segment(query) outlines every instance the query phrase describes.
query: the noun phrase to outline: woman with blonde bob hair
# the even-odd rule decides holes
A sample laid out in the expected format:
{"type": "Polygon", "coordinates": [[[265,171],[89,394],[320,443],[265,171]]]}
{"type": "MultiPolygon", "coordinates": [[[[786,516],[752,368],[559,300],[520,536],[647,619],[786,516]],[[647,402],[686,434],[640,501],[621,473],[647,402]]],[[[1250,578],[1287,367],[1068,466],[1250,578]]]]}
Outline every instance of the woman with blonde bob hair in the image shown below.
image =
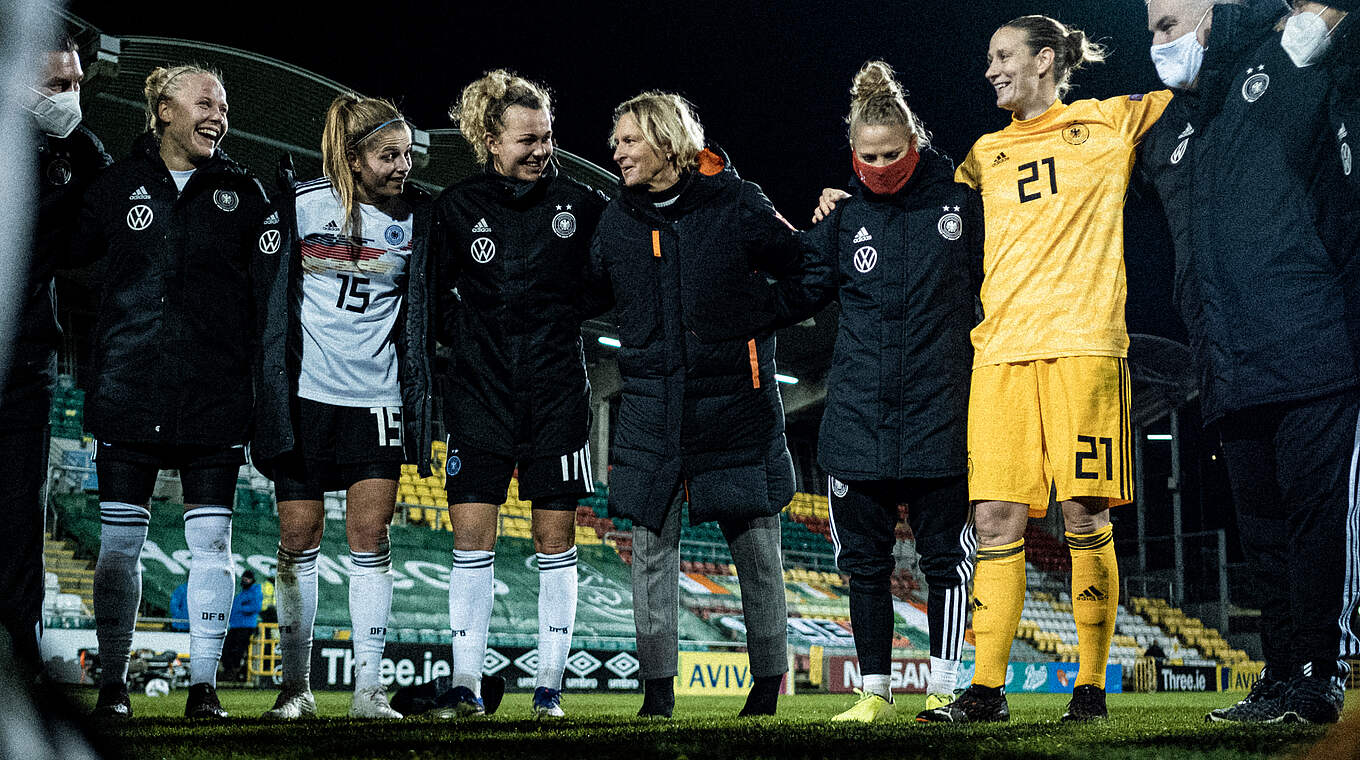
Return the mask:
{"type": "Polygon", "coordinates": [[[786,669],[785,610],[778,513],[793,498],[794,482],[775,370],[775,329],[809,317],[824,299],[826,272],[808,263],[808,250],[755,183],[741,180],[720,148],[705,141],[703,129],[686,99],[672,93],[646,92],[616,107],[610,141],[622,176],[618,194],[605,210],[592,245],[593,288],[600,304],[613,304],[621,345],[617,359],[623,386],[611,454],[610,512],[634,522],[632,581],[638,652],[646,692],[639,716],[669,717],[674,707],[673,678],[677,673],[680,512],[687,501],[690,523],[718,521],[739,574],[753,687],[742,715],[773,715],[786,669]]]}
{"type": "Polygon", "coordinates": [[[930,137],[888,64],[871,60],[855,75],[848,119],[852,169],[851,191],[807,236],[833,274],[841,312],[818,443],[819,464],[830,474],[828,493],[837,564],[850,578],[850,609],[863,686],[860,699],[833,721],[877,722],[891,719],[895,710],[890,681],[893,611],[890,584],[895,567],[893,552],[900,503],[908,506],[907,518],[929,587],[927,607],[931,654],[925,709],[917,720],[930,720],[931,710],[953,701],[956,676],[963,649],[972,551],[976,542],[969,519],[966,438],[967,402],[976,286],[970,278],[971,264],[982,257],[981,205],[975,193],[953,181],[953,162],[929,147],[930,137]]]}
{"type": "Polygon", "coordinates": [[[323,493],[347,489],[346,533],[350,551],[349,601],[353,634],[355,691],[349,716],[394,719],[403,717],[389,706],[380,675],[393,582],[388,526],[393,516],[401,463],[414,461],[427,476],[431,452],[425,247],[428,195],[406,183],[411,169],[412,128],[389,101],[344,93],[327,110],[322,140],[323,177],[298,184],[287,169],[281,214],[292,239],[276,260],[275,286],[267,305],[260,401],[254,450],[257,463],[275,481],[280,527],[276,588],[283,672],[282,691],[266,718],[285,720],[315,715],[316,707],[309,687],[312,633],[317,603],[317,562],[324,526],[323,493]]]}
{"type": "Polygon", "coordinates": [[[452,642],[452,689],[439,700],[446,715],[479,715],[489,710],[479,686],[494,598],[493,564],[499,511],[514,472],[518,471],[519,497],[532,502],[532,530],[538,570],[538,665],[531,708],[537,718],[561,717],[562,677],[570,651],[577,599],[577,552],[574,541],[577,500],[594,492],[589,453],[589,391],[579,327],[585,315],[581,299],[589,264],[589,243],[606,201],[598,192],[562,174],[553,158],[555,143],[550,96],[545,87],[504,70],[493,70],[466,86],[450,114],[485,168],[447,189],[434,201],[431,255],[437,266],[439,337],[455,357],[441,376],[448,444],[445,480],[454,539],[449,601],[452,642]]]}

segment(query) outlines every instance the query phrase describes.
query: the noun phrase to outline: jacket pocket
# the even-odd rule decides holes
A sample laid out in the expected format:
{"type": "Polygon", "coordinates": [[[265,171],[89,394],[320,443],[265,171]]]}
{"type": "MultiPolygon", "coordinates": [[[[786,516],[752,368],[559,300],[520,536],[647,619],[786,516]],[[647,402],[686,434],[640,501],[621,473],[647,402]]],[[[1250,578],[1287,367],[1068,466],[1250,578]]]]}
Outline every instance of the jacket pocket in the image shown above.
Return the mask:
{"type": "Polygon", "coordinates": [[[790,503],[794,494],[794,474],[792,460],[781,434],[772,444],[763,460],[753,463],[709,470],[692,474],[689,481],[690,519],[695,523],[716,520],[744,520],[775,515],[790,503]]]}

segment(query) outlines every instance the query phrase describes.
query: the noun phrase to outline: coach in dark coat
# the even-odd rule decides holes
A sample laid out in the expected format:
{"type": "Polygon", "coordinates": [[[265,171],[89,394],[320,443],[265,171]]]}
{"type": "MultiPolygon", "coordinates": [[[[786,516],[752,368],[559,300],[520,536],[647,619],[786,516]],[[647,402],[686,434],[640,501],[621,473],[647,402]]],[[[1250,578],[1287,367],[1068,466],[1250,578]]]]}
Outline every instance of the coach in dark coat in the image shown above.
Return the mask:
{"type": "Polygon", "coordinates": [[[776,380],[774,329],[807,318],[828,292],[826,270],[808,268],[807,249],[755,184],[741,180],[721,150],[703,147],[703,133],[687,102],[675,95],[652,92],[638,96],[616,108],[613,140],[624,183],[603,214],[593,245],[592,262],[598,284],[613,297],[621,344],[618,361],[623,388],[611,454],[610,513],[634,520],[633,592],[639,656],[647,691],[641,715],[669,715],[673,704],[670,678],[676,674],[679,511],[688,499],[691,523],[719,520],[741,580],[751,671],[757,680],[743,714],[773,714],[779,682],[786,670],[785,615],[778,513],[794,496],[793,468],[785,442],[782,402],[776,380]]]}
{"type": "Polygon", "coordinates": [[[38,171],[34,179],[37,210],[26,278],[18,282],[19,307],[10,364],[0,387],[0,484],[0,511],[12,540],[8,551],[0,555],[0,622],[10,634],[16,662],[25,669],[39,667],[38,641],[44,592],[43,542],[49,433],[48,425],[61,331],[55,316],[54,272],[67,263],[68,244],[83,193],[95,176],[112,162],[97,137],[79,124],[79,94],[83,74],[76,45],[64,34],[43,48],[41,76],[36,84],[32,109],[38,171]],[[66,110],[49,108],[65,101],[66,110]]]}
{"type": "MultiPolygon", "coordinates": [[[[1348,667],[1343,658],[1360,655],[1360,641],[1350,626],[1360,597],[1354,576],[1360,561],[1360,541],[1352,472],[1360,398],[1357,341],[1360,198],[1355,191],[1347,133],[1360,126],[1332,121],[1347,91],[1338,88],[1337,71],[1355,63],[1354,14],[1340,23],[1338,10],[1291,16],[1278,30],[1279,4],[1256,0],[1240,5],[1215,5],[1200,26],[1206,49],[1202,66],[1184,92],[1179,92],[1140,148],[1142,167],[1162,198],[1176,250],[1175,294],[1197,364],[1204,421],[1222,442],[1246,557],[1263,617],[1264,674],[1246,700],[1210,714],[1212,720],[1254,722],[1293,719],[1327,723],[1338,719],[1348,667]]],[[[1190,21],[1182,27],[1151,19],[1154,29],[1189,29],[1204,11],[1203,4],[1182,0],[1154,5],[1190,21]]],[[[1170,33],[1156,32],[1153,43],[1171,42],[1170,33]]],[[[1333,5],[1354,10],[1360,3],[1337,0],[1333,5]]]]}

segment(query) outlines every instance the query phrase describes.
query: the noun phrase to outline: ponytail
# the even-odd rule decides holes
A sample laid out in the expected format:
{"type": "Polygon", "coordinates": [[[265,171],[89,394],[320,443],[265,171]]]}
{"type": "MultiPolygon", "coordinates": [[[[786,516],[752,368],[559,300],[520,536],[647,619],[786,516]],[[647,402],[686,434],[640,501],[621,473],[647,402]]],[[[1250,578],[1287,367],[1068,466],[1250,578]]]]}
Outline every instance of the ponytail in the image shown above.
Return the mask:
{"type": "Polygon", "coordinates": [[[405,126],[405,119],[395,105],[384,99],[366,98],[353,93],[345,93],[336,97],[327,109],[322,138],[322,161],[323,173],[330,181],[340,201],[345,219],[343,230],[345,235],[362,234],[361,221],[355,201],[355,179],[349,162],[359,151],[361,143],[378,132],[394,124],[405,126]]]}
{"type": "Polygon", "coordinates": [[[907,129],[919,150],[929,146],[930,135],[920,118],[910,108],[905,100],[906,93],[897,79],[891,66],[884,61],[876,60],[865,63],[854,78],[851,90],[850,112],[846,119],[849,129],[848,136],[853,146],[854,132],[861,125],[902,125],[907,129]]]}
{"type": "Polygon", "coordinates": [[[1105,61],[1107,49],[1101,44],[1091,41],[1083,31],[1065,25],[1053,18],[1041,15],[1028,15],[1013,20],[1004,25],[1024,31],[1031,54],[1036,54],[1046,46],[1054,51],[1053,71],[1058,97],[1062,99],[1071,88],[1070,77],[1072,72],[1081,68],[1085,64],[1105,61]]]}

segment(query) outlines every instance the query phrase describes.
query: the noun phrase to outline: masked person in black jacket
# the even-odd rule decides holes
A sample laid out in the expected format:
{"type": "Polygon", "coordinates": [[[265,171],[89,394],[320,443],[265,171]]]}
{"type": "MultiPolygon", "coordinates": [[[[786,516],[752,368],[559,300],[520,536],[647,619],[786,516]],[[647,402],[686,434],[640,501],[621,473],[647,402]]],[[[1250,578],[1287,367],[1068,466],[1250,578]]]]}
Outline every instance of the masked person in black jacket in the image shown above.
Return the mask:
{"type": "Polygon", "coordinates": [[[0,482],[6,486],[0,497],[0,510],[14,539],[10,550],[0,555],[0,620],[9,631],[16,661],[26,668],[37,668],[44,588],[43,547],[48,441],[48,415],[56,372],[57,347],[61,335],[54,308],[53,272],[67,262],[69,240],[84,189],[111,160],[94,134],[81,126],[80,89],[83,75],[77,47],[69,35],[63,34],[51,40],[41,57],[41,72],[26,107],[32,116],[38,153],[37,174],[39,208],[23,291],[7,381],[0,388],[0,482]]]}
{"type": "Polygon", "coordinates": [[[235,586],[230,546],[232,506],[252,413],[252,361],[258,340],[254,304],[266,286],[258,271],[278,234],[277,219],[259,182],[218,148],[228,128],[226,93],[217,74],[194,66],[153,69],[144,86],[149,131],[134,144],[132,154],[107,170],[86,193],[72,253],[80,259],[103,259],[102,290],[92,348],[93,382],[87,401],[86,424],[98,441],[95,460],[100,489],[101,541],[94,582],[94,608],[103,670],[96,716],[127,717],[131,714],[125,683],[130,645],[141,594],[139,555],[148,532],[150,499],[159,469],[178,469],[183,488],[185,538],[192,555],[189,576],[191,683],[186,706],[187,717],[226,717],[215,693],[215,679],[235,586]]]}
{"type": "Polygon", "coordinates": [[[318,598],[317,562],[325,525],[324,492],[347,489],[345,525],[350,558],[349,597],[355,667],[350,717],[396,719],[404,717],[390,706],[380,677],[394,582],[389,534],[402,462],[415,461],[424,475],[430,474],[428,309],[424,241],[428,223],[428,195],[406,184],[411,167],[412,131],[402,114],[388,101],[348,94],[338,95],[327,110],[322,140],[323,177],[296,185],[285,168],[287,202],[279,201],[286,231],[292,239],[284,255],[277,258],[263,347],[261,395],[253,456],[275,483],[280,525],[276,598],[283,672],[282,690],[266,719],[289,720],[315,715],[316,705],[310,690],[311,645],[318,598]]]}
{"type": "Polygon", "coordinates": [[[930,148],[930,135],[907,104],[901,87],[887,63],[872,60],[855,76],[848,124],[854,172],[853,192],[808,234],[808,240],[831,269],[839,291],[840,319],[819,440],[819,463],[830,475],[830,518],[838,566],[850,576],[851,614],[863,685],[861,700],[832,720],[874,722],[892,719],[894,708],[890,679],[893,612],[890,584],[899,504],[909,505],[908,519],[929,589],[928,612],[931,655],[924,720],[934,715],[928,711],[952,702],[967,622],[968,588],[976,539],[969,517],[966,429],[976,291],[969,268],[982,257],[982,224],[979,199],[967,187],[953,182],[953,162],[930,148]]]}
{"type": "Polygon", "coordinates": [[[443,406],[449,437],[445,482],[455,543],[449,589],[453,687],[448,700],[451,711],[461,715],[483,714],[480,685],[494,595],[493,567],[499,505],[504,502],[512,475],[518,470],[520,498],[532,502],[532,530],[539,572],[539,638],[533,710],[537,717],[561,717],[562,676],[570,650],[577,598],[576,505],[593,487],[588,445],[589,392],[579,328],[582,316],[580,298],[589,267],[589,243],[605,203],[602,195],[559,173],[555,161],[551,102],[547,88],[503,70],[492,71],[465,87],[451,114],[486,170],[445,190],[435,202],[432,253],[438,261],[438,309],[443,341],[454,357],[442,380],[443,406]]]}
{"type": "Polygon", "coordinates": [[[742,181],[719,148],[705,147],[703,129],[683,97],[648,91],[616,107],[611,142],[623,178],[619,196],[606,208],[592,246],[593,276],[604,300],[614,302],[621,346],[617,358],[623,386],[611,454],[610,511],[635,522],[632,571],[634,613],[645,696],[640,716],[670,716],[674,704],[672,679],[677,673],[677,596],[681,507],[688,500],[690,523],[717,520],[729,544],[740,580],[753,687],[742,715],[774,714],[786,662],[786,607],[783,587],[778,513],[794,496],[793,470],[785,439],[782,402],[775,378],[775,329],[808,318],[823,301],[830,288],[827,268],[808,261],[810,252],[754,183],[742,181]]]}
{"type": "Polygon", "coordinates": [[[1356,502],[1354,465],[1360,396],[1356,341],[1360,300],[1356,277],[1360,242],[1360,203],[1352,183],[1347,130],[1360,125],[1331,122],[1338,92],[1334,63],[1356,64],[1345,11],[1360,7],[1354,0],[1319,3],[1298,2],[1281,25],[1278,1],[1215,5],[1205,0],[1152,0],[1147,7],[1153,59],[1162,81],[1179,91],[1139,152],[1143,170],[1158,189],[1176,248],[1175,295],[1198,367],[1203,421],[1221,440],[1252,586],[1261,609],[1265,671],[1246,699],[1208,714],[1209,720],[1243,722],[1335,722],[1342,706],[1348,658],[1360,654],[1352,622],[1360,592],[1360,504],[1356,502]]]}

